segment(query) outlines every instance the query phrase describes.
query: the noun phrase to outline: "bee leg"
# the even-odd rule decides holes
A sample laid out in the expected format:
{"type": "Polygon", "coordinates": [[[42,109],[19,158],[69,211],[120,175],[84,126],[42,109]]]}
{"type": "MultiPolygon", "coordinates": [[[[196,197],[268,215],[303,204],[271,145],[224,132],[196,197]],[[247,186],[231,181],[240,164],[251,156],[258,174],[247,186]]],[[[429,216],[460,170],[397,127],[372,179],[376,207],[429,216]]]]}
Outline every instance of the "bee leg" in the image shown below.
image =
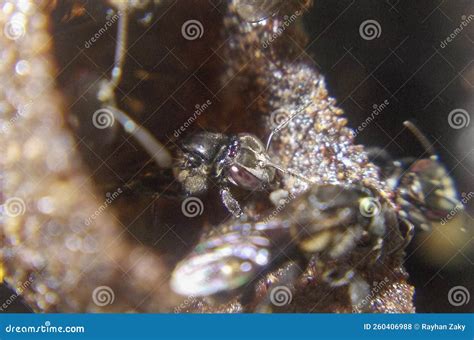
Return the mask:
{"type": "Polygon", "coordinates": [[[406,223],[407,229],[405,234],[404,235],[404,239],[405,241],[403,245],[404,249],[410,243],[414,235],[415,227],[413,224],[408,221],[403,221],[406,223]]]}
{"type": "Polygon", "coordinates": [[[238,202],[232,195],[229,188],[227,187],[221,187],[220,192],[221,198],[223,203],[230,213],[231,213],[237,218],[241,216],[243,212],[242,211],[238,202]]]}
{"type": "Polygon", "coordinates": [[[427,232],[431,231],[432,227],[431,222],[428,220],[420,209],[402,197],[398,198],[398,204],[401,206],[402,210],[400,214],[402,220],[413,225],[416,230],[424,231],[427,232]]]}
{"type": "Polygon", "coordinates": [[[399,219],[399,229],[401,229],[400,226],[404,225],[406,230],[404,233],[400,230],[403,239],[399,246],[389,252],[389,255],[399,252],[401,250],[406,248],[410,243],[414,235],[415,230],[415,226],[410,220],[403,218],[399,219]]]}

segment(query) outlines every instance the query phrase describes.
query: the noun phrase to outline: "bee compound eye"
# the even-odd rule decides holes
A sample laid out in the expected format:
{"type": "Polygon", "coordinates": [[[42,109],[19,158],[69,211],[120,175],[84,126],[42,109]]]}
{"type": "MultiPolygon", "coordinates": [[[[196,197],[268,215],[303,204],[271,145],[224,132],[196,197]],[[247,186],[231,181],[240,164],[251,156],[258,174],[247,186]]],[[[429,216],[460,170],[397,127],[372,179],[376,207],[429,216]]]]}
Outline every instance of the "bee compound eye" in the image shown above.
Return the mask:
{"type": "Polygon", "coordinates": [[[229,170],[229,175],[234,182],[239,186],[243,188],[252,190],[253,189],[258,188],[262,186],[262,180],[258,178],[254,175],[244,168],[238,165],[232,165],[229,170]]]}

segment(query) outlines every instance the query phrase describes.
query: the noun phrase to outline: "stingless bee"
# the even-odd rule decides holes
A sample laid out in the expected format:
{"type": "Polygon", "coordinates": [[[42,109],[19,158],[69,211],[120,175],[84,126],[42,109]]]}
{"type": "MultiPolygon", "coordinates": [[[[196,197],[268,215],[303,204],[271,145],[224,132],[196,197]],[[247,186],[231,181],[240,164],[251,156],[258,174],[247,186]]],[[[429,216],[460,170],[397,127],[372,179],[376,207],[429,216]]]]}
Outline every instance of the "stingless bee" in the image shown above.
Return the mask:
{"type": "MultiPolygon", "coordinates": [[[[220,133],[200,132],[187,137],[182,143],[177,165],[175,169],[176,177],[183,185],[184,189],[188,195],[198,195],[208,190],[209,181],[215,181],[219,187],[222,201],[225,206],[234,216],[238,217],[242,215],[242,211],[236,199],[232,196],[229,185],[252,191],[261,191],[269,189],[275,189],[276,179],[276,171],[294,176],[307,182],[312,182],[301,175],[285,169],[272,162],[268,153],[268,149],[273,133],[269,137],[266,148],[259,138],[251,134],[245,133],[229,136],[220,133]]],[[[286,120],[281,125],[288,124],[286,120]]]]}
{"type": "MultiPolygon", "coordinates": [[[[276,171],[291,175],[311,184],[309,179],[292,171],[284,169],[272,161],[267,151],[273,134],[271,134],[266,147],[259,138],[252,134],[244,133],[229,136],[221,133],[199,132],[186,137],[180,144],[177,160],[172,166],[176,178],[181,184],[186,195],[200,195],[208,190],[210,181],[212,181],[218,185],[223,204],[235,217],[239,217],[243,214],[239,203],[233,196],[229,187],[231,185],[245,190],[254,191],[272,190],[276,188],[276,171]]],[[[145,128],[141,127],[123,112],[115,107],[109,107],[119,121],[154,158],[157,164],[163,168],[168,168],[167,151],[162,151],[164,147],[158,141],[153,141],[153,137],[145,128]]]]}
{"type": "MultiPolygon", "coordinates": [[[[364,187],[353,185],[347,186],[327,184],[328,185],[314,185],[306,192],[287,204],[275,218],[264,222],[259,221],[244,223],[233,222],[221,226],[207,234],[191,253],[177,265],[172,275],[171,286],[174,291],[182,295],[190,295],[198,297],[218,296],[251,292],[257,280],[289,258],[299,261],[301,268],[306,268],[308,262],[314,255],[318,266],[321,271],[321,279],[331,287],[340,287],[351,283],[351,279],[358,275],[358,269],[368,264],[374,265],[388,250],[383,246],[387,235],[399,234],[395,213],[387,203],[378,199],[372,191],[364,187]]],[[[399,235],[396,242],[390,241],[394,249],[404,241],[399,235]]],[[[295,273],[294,280],[303,270],[295,273]]]]}
{"type": "MultiPolygon", "coordinates": [[[[178,294],[208,297],[244,292],[252,289],[259,277],[281,264],[281,260],[286,258],[286,252],[302,254],[306,260],[302,264],[304,269],[311,255],[315,257],[316,265],[321,271],[321,279],[332,287],[352,285],[352,279],[358,278],[357,269],[367,264],[376,265],[382,257],[402,251],[410,243],[415,227],[427,230],[432,222],[459,204],[453,180],[449,177],[445,168],[431,152],[431,158],[417,159],[411,158],[401,161],[393,161],[378,149],[369,151],[370,158],[380,166],[387,182],[395,194],[397,209],[370,189],[362,186],[314,185],[306,192],[291,202],[272,220],[265,222],[253,222],[220,226],[217,230],[205,236],[192,252],[178,264],[172,275],[171,286],[178,294]],[[409,227],[405,234],[401,233],[400,224],[405,224],[409,227]]],[[[413,132],[426,148],[427,140],[411,122],[404,122],[406,126],[413,132]]]]}
{"type": "Polygon", "coordinates": [[[409,226],[410,230],[409,234],[413,234],[413,229],[417,228],[427,231],[431,230],[431,223],[440,219],[455,208],[463,208],[461,203],[453,180],[446,169],[440,161],[428,139],[413,123],[407,121],[403,124],[415,135],[429,155],[429,158],[418,159],[411,157],[398,160],[394,160],[384,151],[376,148],[369,150],[369,159],[381,168],[384,177],[390,188],[395,194],[395,199],[399,209],[399,215],[403,222],[409,226]]]}

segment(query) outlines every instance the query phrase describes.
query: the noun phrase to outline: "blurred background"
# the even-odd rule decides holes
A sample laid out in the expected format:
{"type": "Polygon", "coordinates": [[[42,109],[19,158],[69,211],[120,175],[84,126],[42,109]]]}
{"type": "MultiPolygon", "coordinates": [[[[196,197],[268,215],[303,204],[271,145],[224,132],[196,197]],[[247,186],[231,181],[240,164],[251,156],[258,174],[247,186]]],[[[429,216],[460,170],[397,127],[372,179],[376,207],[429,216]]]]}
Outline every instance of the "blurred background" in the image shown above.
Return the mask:
{"type": "MultiPolygon", "coordinates": [[[[474,190],[473,171],[474,157],[474,122],[470,122],[474,111],[474,3],[470,0],[420,0],[411,2],[394,0],[314,0],[314,5],[304,17],[304,25],[310,37],[306,52],[325,76],[329,91],[345,111],[351,128],[362,127],[357,134],[357,143],[383,148],[396,158],[421,155],[425,152],[414,136],[404,128],[403,121],[408,119],[414,122],[433,143],[441,159],[456,182],[458,191],[469,198],[474,190]],[[366,124],[366,120],[371,114],[375,118],[366,124]]],[[[466,199],[465,213],[458,213],[450,223],[436,225],[432,233],[418,233],[407,251],[406,266],[412,284],[416,287],[415,304],[418,312],[474,312],[474,230],[474,200],[466,199]],[[448,299],[449,292],[457,287],[467,289],[469,299],[459,306],[448,299]]],[[[6,312],[25,312],[29,309],[18,296],[6,312]]],[[[83,1],[89,8],[92,15],[103,15],[105,10],[94,2],[83,1]]],[[[0,302],[8,299],[14,293],[4,284],[0,289],[0,302]]],[[[221,0],[208,0],[206,6],[224,10],[226,3],[221,0]]],[[[104,38],[104,44],[114,42],[104,38]]],[[[60,37],[61,31],[55,32],[60,37]]]]}

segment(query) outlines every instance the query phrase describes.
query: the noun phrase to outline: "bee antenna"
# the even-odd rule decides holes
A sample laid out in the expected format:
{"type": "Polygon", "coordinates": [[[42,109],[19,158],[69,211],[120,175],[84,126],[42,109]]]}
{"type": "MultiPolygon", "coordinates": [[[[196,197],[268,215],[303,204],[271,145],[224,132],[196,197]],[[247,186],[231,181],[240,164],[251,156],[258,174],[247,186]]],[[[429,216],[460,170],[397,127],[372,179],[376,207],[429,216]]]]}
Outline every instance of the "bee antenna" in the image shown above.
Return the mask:
{"type": "Polygon", "coordinates": [[[118,22],[117,37],[117,41],[115,49],[114,64],[111,74],[111,78],[102,84],[102,88],[99,92],[98,97],[102,102],[103,107],[111,113],[123,127],[125,131],[132,135],[135,139],[152,157],[155,162],[162,168],[170,168],[172,164],[172,158],[169,152],[164,145],[159,142],[148,130],[136,122],[124,112],[117,107],[116,103],[115,90],[120,83],[122,78],[123,68],[125,60],[128,36],[128,15],[130,8],[126,5],[118,11],[119,18],[118,22]]]}
{"type": "Polygon", "coordinates": [[[115,91],[121,81],[123,72],[123,68],[125,61],[126,52],[128,36],[128,6],[123,6],[125,7],[118,12],[119,17],[118,19],[117,40],[115,48],[114,65],[111,72],[111,76],[109,80],[103,82],[99,91],[98,96],[99,100],[104,104],[107,104],[111,106],[116,106],[116,102],[115,91]]]}
{"type": "Polygon", "coordinates": [[[316,183],[310,180],[310,179],[303,175],[291,170],[283,168],[280,166],[271,162],[267,161],[266,164],[266,165],[274,168],[279,171],[283,173],[288,174],[297,178],[301,180],[310,184],[314,184],[316,183]]]}
{"type": "MultiPolygon", "coordinates": [[[[290,117],[279,124],[276,128],[272,130],[267,140],[266,145],[266,152],[268,152],[272,140],[274,135],[284,128],[291,120],[304,110],[311,105],[311,103],[294,113],[290,115],[290,117]]],[[[272,111],[275,112],[277,111],[272,111]]]]}
{"type": "Polygon", "coordinates": [[[118,86],[121,80],[124,65],[125,61],[126,52],[128,37],[128,8],[124,8],[123,10],[119,12],[119,16],[117,34],[117,42],[115,50],[114,66],[112,70],[111,78],[110,82],[112,87],[114,88],[118,86]]]}
{"type": "Polygon", "coordinates": [[[418,140],[421,144],[425,151],[429,153],[431,157],[432,156],[435,156],[436,153],[433,147],[433,145],[428,139],[425,134],[422,133],[420,129],[417,128],[415,124],[410,121],[406,121],[402,124],[404,124],[404,126],[408,128],[418,140]]]}
{"type": "Polygon", "coordinates": [[[105,108],[112,112],[114,116],[123,127],[125,131],[132,135],[141,146],[144,149],[151,155],[154,161],[162,168],[170,168],[172,165],[172,156],[164,145],[158,141],[156,139],[147,129],[136,122],[124,112],[114,106],[108,106],[105,108]]]}
{"type": "Polygon", "coordinates": [[[272,139],[275,133],[279,131],[280,130],[272,130],[267,140],[266,147],[266,151],[267,153],[271,144],[272,139]]]}

